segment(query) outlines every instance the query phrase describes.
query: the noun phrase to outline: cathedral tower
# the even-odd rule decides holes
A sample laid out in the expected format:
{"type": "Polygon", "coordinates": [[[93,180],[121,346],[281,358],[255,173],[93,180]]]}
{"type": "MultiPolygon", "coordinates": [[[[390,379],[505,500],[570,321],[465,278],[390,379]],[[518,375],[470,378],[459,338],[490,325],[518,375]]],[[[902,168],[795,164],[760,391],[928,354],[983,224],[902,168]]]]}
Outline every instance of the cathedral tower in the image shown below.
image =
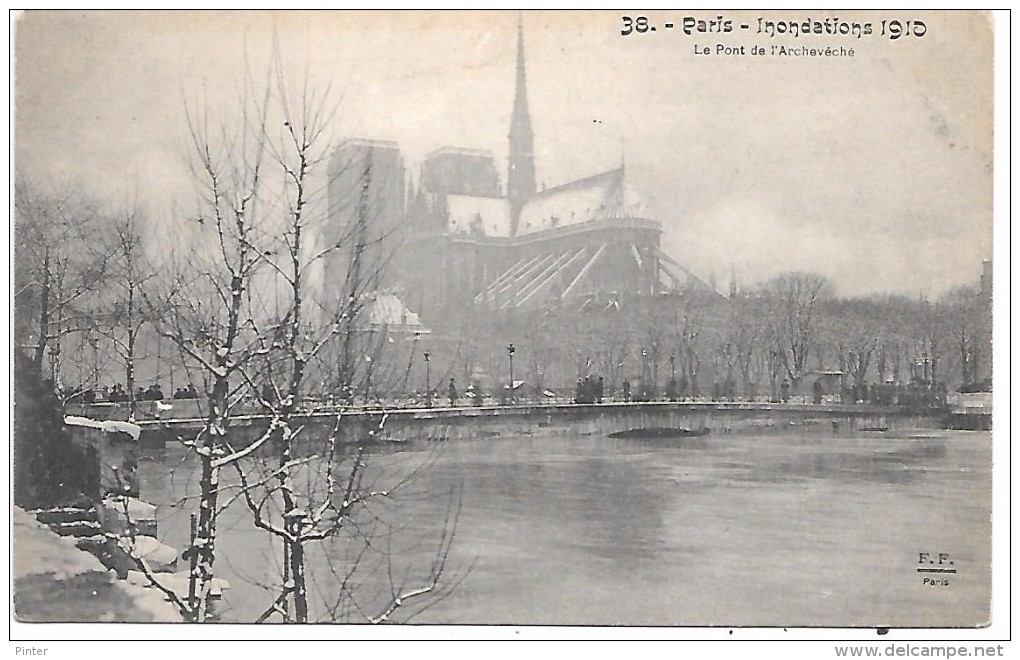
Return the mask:
{"type": "Polygon", "coordinates": [[[528,109],[526,83],[523,29],[522,19],[519,19],[518,33],[516,83],[514,103],[509,132],[509,159],[507,193],[511,214],[511,235],[516,235],[521,210],[524,204],[536,191],[536,182],[534,160],[533,132],[528,109]]]}

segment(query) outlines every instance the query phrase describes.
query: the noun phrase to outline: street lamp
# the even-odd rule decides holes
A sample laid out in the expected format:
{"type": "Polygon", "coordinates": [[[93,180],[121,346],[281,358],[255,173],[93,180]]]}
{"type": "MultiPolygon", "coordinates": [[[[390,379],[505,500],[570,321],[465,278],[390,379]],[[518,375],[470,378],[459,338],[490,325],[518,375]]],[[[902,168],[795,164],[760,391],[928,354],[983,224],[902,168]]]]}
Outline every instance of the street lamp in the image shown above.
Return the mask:
{"type": "Polygon", "coordinates": [[[649,395],[650,389],[649,381],[650,379],[650,372],[647,358],[648,354],[646,348],[641,348],[641,379],[639,387],[639,394],[641,402],[651,400],[649,395]]]}
{"type": "Polygon", "coordinates": [[[514,392],[513,367],[513,356],[516,350],[513,344],[509,343],[507,347],[509,362],[509,394],[511,403],[513,402],[514,392]]]}
{"type": "Polygon", "coordinates": [[[424,355],[426,374],[426,396],[425,403],[426,407],[431,408],[430,372],[430,353],[426,350],[423,355],[424,355]]]}
{"type": "Polygon", "coordinates": [[[675,354],[671,353],[669,358],[671,370],[671,376],[667,391],[667,396],[670,401],[677,401],[678,398],[677,385],[675,374],[675,354]]]}

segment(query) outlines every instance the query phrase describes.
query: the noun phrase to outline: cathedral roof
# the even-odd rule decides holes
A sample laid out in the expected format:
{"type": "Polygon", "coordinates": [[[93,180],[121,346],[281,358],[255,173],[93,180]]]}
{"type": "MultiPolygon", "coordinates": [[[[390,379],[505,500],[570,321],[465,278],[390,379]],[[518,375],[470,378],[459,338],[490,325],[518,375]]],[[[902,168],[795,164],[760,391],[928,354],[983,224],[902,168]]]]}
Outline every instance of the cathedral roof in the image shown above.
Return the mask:
{"type": "Polygon", "coordinates": [[[624,167],[611,170],[541,191],[528,199],[522,210],[518,227],[518,236],[565,226],[617,217],[625,214],[624,167]]]}
{"type": "MultiPolygon", "coordinates": [[[[626,204],[625,200],[635,198],[625,190],[624,169],[620,168],[587,177],[536,193],[527,200],[522,209],[516,235],[521,236],[588,222],[641,215],[640,205],[626,204]]],[[[511,207],[508,199],[449,194],[445,197],[448,210],[447,230],[450,234],[495,237],[511,237],[511,207]]]]}
{"type": "Polygon", "coordinates": [[[438,157],[451,155],[456,156],[464,156],[474,158],[478,158],[493,159],[493,154],[491,150],[453,146],[447,145],[434,150],[426,155],[424,160],[427,161],[438,157]]]}
{"type": "Polygon", "coordinates": [[[496,236],[506,237],[510,235],[510,209],[509,202],[505,199],[457,195],[447,195],[446,203],[449,210],[448,223],[448,232],[454,234],[496,236]]]}

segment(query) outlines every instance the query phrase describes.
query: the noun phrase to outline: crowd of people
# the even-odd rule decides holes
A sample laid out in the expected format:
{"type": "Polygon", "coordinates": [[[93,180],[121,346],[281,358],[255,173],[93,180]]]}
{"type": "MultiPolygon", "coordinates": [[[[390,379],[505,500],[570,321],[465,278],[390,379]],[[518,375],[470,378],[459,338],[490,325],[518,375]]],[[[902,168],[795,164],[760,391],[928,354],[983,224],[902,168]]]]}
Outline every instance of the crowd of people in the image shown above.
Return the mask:
{"type": "Polygon", "coordinates": [[[604,394],[604,381],[602,376],[588,376],[577,380],[574,402],[583,404],[602,403],[604,394]]]}
{"type": "MultiPolygon", "coordinates": [[[[862,384],[839,388],[824,388],[820,379],[805,388],[795,388],[787,378],[781,381],[772,395],[741,396],[732,380],[713,382],[710,391],[702,392],[685,377],[669,380],[661,392],[644,379],[634,386],[626,379],[616,388],[607,389],[602,375],[578,377],[571,399],[572,403],[583,404],[603,403],[605,399],[622,402],[677,401],[767,401],[787,403],[894,405],[916,407],[937,407],[946,405],[947,391],[946,385],[914,381],[907,385],[888,383],[862,384]]],[[[61,392],[63,401],[73,404],[122,403],[129,401],[128,391],[121,383],[83,390],[68,388],[61,392]]],[[[466,397],[471,405],[484,405],[486,398],[479,383],[473,381],[463,394],[458,391],[454,377],[450,378],[446,388],[446,398],[450,406],[455,406],[462,397],[466,397]]],[[[156,381],[146,388],[138,387],[133,396],[135,401],[161,401],[167,398],[156,381]]],[[[176,387],[172,398],[176,400],[199,399],[199,393],[190,382],[186,387],[176,387]]],[[[262,393],[264,400],[275,401],[275,393],[267,384],[262,393]]],[[[499,403],[507,403],[510,399],[508,389],[499,403]]],[[[513,397],[517,402],[526,397],[513,397]]]]}
{"type": "MultiPolygon", "coordinates": [[[[88,388],[83,390],[75,388],[67,388],[62,392],[64,400],[70,403],[89,405],[100,403],[121,403],[128,402],[130,398],[128,391],[120,382],[113,385],[100,388],[88,388]]],[[[132,398],[136,401],[163,401],[166,397],[157,381],[146,388],[137,387],[132,398]]],[[[194,385],[189,383],[187,387],[176,388],[173,397],[175,399],[198,399],[199,395],[194,385]]]]}
{"type": "Polygon", "coordinates": [[[683,401],[754,401],[780,403],[801,403],[858,405],[862,404],[919,407],[940,407],[946,405],[947,391],[946,385],[915,381],[905,385],[889,383],[855,384],[841,388],[824,387],[820,378],[797,388],[789,379],[781,379],[772,394],[762,393],[755,395],[740,394],[735,380],[714,381],[709,389],[703,391],[685,377],[670,380],[661,391],[649,382],[640,379],[636,385],[625,379],[620,386],[607,392],[601,376],[586,376],[577,380],[572,401],[581,404],[602,403],[604,398],[620,402],[683,401]]]}
{"type": "Polygon", "coordinates": [[[888,383],[877,383],[870,385],[863,383],[859,386],[855,385],[842,392],[842,397],[845,402],[867,403],[877,405],[894,405],[914,407],[945,407],[948,394],[947,388],[942,382],[933,386],[927,381],[913,381],[907,385],[888,383]]]}

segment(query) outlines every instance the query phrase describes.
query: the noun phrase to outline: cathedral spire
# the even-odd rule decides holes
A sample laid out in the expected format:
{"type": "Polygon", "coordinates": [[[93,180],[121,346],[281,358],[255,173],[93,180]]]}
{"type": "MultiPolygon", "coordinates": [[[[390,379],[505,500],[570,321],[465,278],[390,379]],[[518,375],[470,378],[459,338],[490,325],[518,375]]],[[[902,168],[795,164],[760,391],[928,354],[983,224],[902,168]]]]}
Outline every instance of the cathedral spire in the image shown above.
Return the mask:
{"type": "Polygon", "coordinates": [[[523,17],[519,15],[518,30],[517,59],[515,95],[509,133],[509,158],[507,196],[511,209],[511,236],[516,234],[521,210],[524,204],[536,191],[536,182],[534,160],[533,131],[528,110],[527,97],[523,29],[523,17]]]}

